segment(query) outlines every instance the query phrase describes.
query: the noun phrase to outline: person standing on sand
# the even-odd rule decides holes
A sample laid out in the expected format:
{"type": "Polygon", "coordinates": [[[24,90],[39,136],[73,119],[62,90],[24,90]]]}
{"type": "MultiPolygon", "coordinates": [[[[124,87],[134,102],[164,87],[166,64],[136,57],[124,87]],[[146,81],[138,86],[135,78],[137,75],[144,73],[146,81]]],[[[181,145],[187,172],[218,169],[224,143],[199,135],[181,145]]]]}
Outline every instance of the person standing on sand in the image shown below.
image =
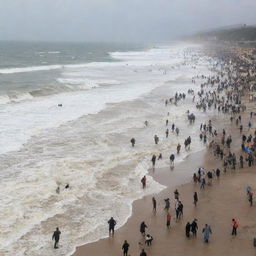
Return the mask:
{"type": "Polygon", "coordinates": [[[58,245],[60,237],[61,232],[60,231],[58,227],[57,226],[56,231],[55,230],[52,237],[52,241],[54,238],[55,242],[54,245],[54,249],[58,249],[59,248],[58,245]]]}
{"type": "Polygon", "coordinates": [[[122,244],[123,256],[128,256],[128,252],[129,248],[130,245],[128,244],[127,240],[125,240],[123,246],[122,244]]]}
{"type": "Polygon", "coordinates": [[[205,185],[206,183],[205,178],[202,178],[201,183],[200,189],[205,189],[205,185]]]}
{"type": "Polygon", "coordinates": [[[177,207],[178,215],[179,220],[181,217],[182,215],[183,217],[183,205],[181,201],[179,201],[178,208],[177,207]]]}
{"type": "Polygon", "coordinates": [[[143,221],[140,226],[140,231],[143,236],[145,235],[145,230],[147,227],[147,226],[144,221],[143,221]]]}
{"type": "Polygon", "coordinates": [[[145,244],[146,242],[147,246],[150,246],[152,244],[153,238],[150,234],[147,234],[145,240],[145,244]]]}
{"type": "Polygon", "coordinates": [[[194,202],[195,207],[196,206],[198,201],[198,197],[197,192],[194,192],[194,197],[193,195],[194,202]]]}
{"type": "Polygon", "coordinates": [[[251,190],[249,191],[248,192],[248,201],[250,202],[250,206],[254,205],[253,204],[253,194],[251,190]]]}
{"type": "Polygon", "coordinates": [[[157,203],[155,197],[152,197],[153,211],[156,212],[156,205],[157,203]]]}
{"type": "Polygon", "coordinates": [[[240,168],[243,168],[244,164],[244,160],[242,155],[241,154],[239,160],[240,164],[240,168]]]}
{"type": "Polygon", "coordinates": [[[205,224],[205,226],[202,231],[202,232],[204,235],[204,242],[207,243],[209,242],[210,234],[211,236],[212,232],[211,227],[207,224],[205,224]]]}
{"type": "Polygon", "coordinates": [[[231,235],[233,236],[234,234],[236,237],[237,234],[238,222],[234,219],[232,219],[232,231],[231,235]]]}
{"type": "Polygon", "coordinates": [[[109,226],[109,236],[111,236],[111,232],[114,237],[114,230],[116,223],[116,221],[112,218],[114,217],[111,217],[108,222],[109,226]]]}
{"type": "Polygon", "coordinates": [[[140,256],[147,256],[147,254],[143,248],[140,254],[140,256]]]}
{"type": "Polygon", "coordinates": [[[170,205],[170,199],[168,198],[163,200],[165,201],[165,208],[163,209],[169,211],[170,205]]]}
{"type": "Polygon", "coordinates": [[[177,189],[174,191],[174,197],[177,201],[179,198],[179,193],[177,189]]]}
{"type": "Polygon", "coordinates": [[[218,167],[216,170],[216,175],[218,179],[220,176],[220,169],[218,167]]]}
{"type": "Polygon", "coordinates": [[[197,223],[197,219],[193,219],[195,220],[191,223],[191,232],[194,234],[192,235],[196,237],[197,235],[197,231],[198,227],[197,223]]]}
{"type": "Polygon", "coordinates": [[[166,225],[168,229],[170,228],[171,216],[168,211],[167,216],[167,220],[166,225]]]}
{"type": "Polygon", "coordinates": [[[191,226],[189,222],[187,222],[185,229],[186,237],[189,238],[190,236],[190,232],[191,226]]]}
{"type": "Polygon", "coordinates": [[[143,189],[146,187],[146,177],[145,174],[141,180],[142,185],[143,189]]]}

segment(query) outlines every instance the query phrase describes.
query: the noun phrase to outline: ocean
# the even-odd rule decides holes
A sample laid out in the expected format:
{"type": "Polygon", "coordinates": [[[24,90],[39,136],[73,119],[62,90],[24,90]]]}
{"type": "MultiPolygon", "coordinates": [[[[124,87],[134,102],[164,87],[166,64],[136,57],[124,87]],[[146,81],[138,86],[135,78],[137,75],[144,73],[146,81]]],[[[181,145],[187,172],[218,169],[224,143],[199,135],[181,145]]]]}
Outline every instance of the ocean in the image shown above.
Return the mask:
{"type": "MultiPolygon", "coordinates": [[[[161,191],[164,187],[148,176],[148,185],[146,190],[142,190],[140,180],[150,167],[152,154],[162,153],[164,159],[157,162],[156,167],[169,166],[169,154],[175,153],[178,141],[182,146],[185,138],[192,134],[197,135],[199,126],[189,124],[186,115],[187,109],[197,114],[197,124],[206,120],[204,113],[199,113],[192,102],[192,96],[187,96],[185,100],[177,105],[165,106],[164,100],[174,96],[177,91],[187,93],[188,88],[199,89],[201,84],[192,85],[191,78],[196,75],[209,74],[209,58],[199,55],[202,49],[200,45],[173,42],[165,45],[133,45],[85,43],[40,43],[18,42],[0,42],[0,187],[0,255],[48,255],[72,255],[76,246],[97,240],[108,235],[107,221],[112,215],[117,221],[117,227],[122,226],[131,214],[131,206],[133,201],[143,196],[161,191]],[[61,231],[60,249],[54,251],[51,239],[52,233],[58,225],[61,231]],[[165,138],[165,119],[169,120],[169,129],[173,122],[180,128],[180,136],[170,133],[169,138],[165,138]],[[154,145],[154,135],[159,135],[160,141],[158,145],[154,145]],[[129,141],[133,136],[137,141],[133,149],[129,141]],[[66,183],[71,187],[65,190],[66,183]],[[59,185],[60,193],[55,192],[59,185]],[[149,126],[143,124],[147,119],[149,126]]],[[[192,143],[191,152],[199,151],[204,147],[199,140],[192,143]]],[[[176,161],[182,161],[189,152],[182,150],[176,161]]]]}

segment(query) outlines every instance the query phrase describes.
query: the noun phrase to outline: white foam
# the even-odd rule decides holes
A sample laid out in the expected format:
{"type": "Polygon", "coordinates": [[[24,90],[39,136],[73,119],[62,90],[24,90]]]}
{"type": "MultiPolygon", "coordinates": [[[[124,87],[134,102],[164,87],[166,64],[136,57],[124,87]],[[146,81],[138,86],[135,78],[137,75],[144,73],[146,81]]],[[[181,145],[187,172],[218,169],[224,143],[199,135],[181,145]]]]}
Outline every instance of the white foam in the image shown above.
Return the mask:
{"type": "Polygon", "coordinates": [[[43,71],[52,70],[59,69],[60,69],[64,66],[60,65],[46,65],[44,66],[36,66],[26,67],[8,68],[0,69],[0,74],[5,74],[22,73],[26,72],[43,71]]]}
{"type": "MultiPolygon", "coordinates": [[[[147,172],[152,154],[162,152],[164,156],[163,165],[169,164],[167,155],[176,150],[176,144],[192,133],[196,133],[196,126],[188,126],[185,113],[187,108],[194,109],[190,103],[177,107],[173,107],[170,118],[181,128],[180,137],[170,134],[170,140],[164,138],[166,111],[162,100],[168,95],[180,91],[186,92],[191,85],[182,81],[196,72],[184,66],[175,70],[169,68],[184,61],[182,52],[187,48],[171,48],[151,52],[151,58],[145,52],[141,53],[141,57],[117,63],[96,63],[80,66],[65,67],[59,82],[73,87],[92,83],[101,85],[90,90],[76,91],[32,99],[21,103],[1,106],[0,143],[2,145],[0,159],[0,232],[4,234],[0,236],[0,254],[8,256],[17,254],[34,256],[39,255],[70,255],[75,246],[96,240],[107,235],[107,220],[111,215],[118,220],[118,227],[124,224],[131,213],[131,205],[133,201],[147,194],[159,192],[164,187],[149,178],[147,190],[141,190],[140,178],[147,172]],[[59,251],[54,250],[50,241],[52,232],[58,225],[62,232],[59,251]],[[154,145],[153,139],[154,133],[160,136],[160,145],[154,145]],[[136,147],[131,149],[130,138],[136,134],[136,147]],[[60,184],[61,192],[58,196],[54,190],[60,184]],[[145,119],[149,119],[149,127],[145,128],[143,123],[145,119]],[[66,183],[70,184],[71,190],[63,189],[66,183]],[[169,86],[164,82],[179,80],[169,86]],[[177,53],[180,58],[169,58],[177,53]],[[135,102],[125,102],[140,98],[135,102]],[[151,63],[156,63],[149,70],[151,63]],[[104,108],[106,112],[98,113],[104,108]],[[168,72],[163,76],[163,70],[168,72]],[[60,102],[63,107],[57,107],[60,102]],[[181,129],[186,126],[190,129],[181,129]],[[183,83],[178,83],[180,78],[183,83]],[[108,103],[119,103],[113,105],[108,103]]],[[[202,146],[199,142],[193,141],[192,150],[199,150],[202,146]]],[[[182,150],[183,156],[188,153],[182,150]]]]}

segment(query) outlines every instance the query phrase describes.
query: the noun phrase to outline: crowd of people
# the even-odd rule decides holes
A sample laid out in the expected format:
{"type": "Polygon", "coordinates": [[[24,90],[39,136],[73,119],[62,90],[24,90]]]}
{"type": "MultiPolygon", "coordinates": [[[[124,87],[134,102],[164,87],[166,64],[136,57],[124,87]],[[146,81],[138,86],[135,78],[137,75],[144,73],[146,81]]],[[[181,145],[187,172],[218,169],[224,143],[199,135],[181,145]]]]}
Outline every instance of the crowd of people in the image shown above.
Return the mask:
{"type": "MultiPolygon", "coordinates": [[[[196,208],[199,202],[199,196],[200,190],[205,190],[209,186],[213,186],[213,180],[220,178],[222,173],[247,167],[251,167],[255,165],[256,140],[256,131],[253,124],[256,113],[251,111],[248,116],[246,102],[247,96],[256,89],[250,83],[256,79],[256,65],[245,63],[245,61],[226,49],[224,50],[219,50],[217,56],[213,56],[216,61],[212,65],[213,76],[198,76],[192,78],[192,84],[199,82],[201,83],[200,90],[196,93],[193,89],[189,89],[187,93],[178,93],[163,102],[167,109],[170,104],[176,105],[191,96],[194,103],[198,111],[206,112],[212,110],[220,114],[227,116],[231,123],[232,129],[222,128],[211,120],[201,124],[198,128],[199,134],[199,138],[187,137],[184,142],[184,149],[189,149],[193,139],[199,139],[205,144],[216,159],[222,164],[222,168],[218,167],[208,170],[201,166],[198,169],[193,175],[193,182],[198,186],[198,190],[193,193],[193,203],[196,208]],[[241,148],[233,147],[233,136],[241,136],[241,148]]],[[[159,203],[154,196],[152,199],[152,211],[157,213],[159,204],[164,206],[161,210],[166,211],[166,228],[170,229],[173,218],[178,224],[183,215],[183,205],[179,191],[176,188],[173,200],[169,198],[165,198],[159,203]],[[172,202],[175,210],[175,217],[171,217],[171,210],[172,202]]],[[[148,226],[143,220],[139,228],[141,235],[144,239],[144,244],[140,244],[142,248],[139,256],[147,256],[147,247],[151,246],[154,240],[152,235],[147,232],[148,226]]],[[[198,219],[194,218],[185,225],[185,236],[189,239],[192,237],[196,238],[199,228],[198,219]]],[[[202,234],[203,242],[208,243],[213,232],[210,223],[203,223],[202,234]]],[[[174,123],[169,126],[169,118],[165,122],[165,137],[168,138],[170,131],[179,135],[180,130],[174,123]]],[[[239,223],[236,217],[230,216],[232,228],[231,235],[236,237],[239,223]]],[[[182,145],[178,142],[176,154],[171,152],[169,159],[171,166],[174,166],[175,157],[180,153],[182,145]]],[[[109,235],[114,236],[115,227],[117,222],[112,216],[108,222],[109,226],[109,235]]],[[[253,189],[248,185],[247,192],[247,198],[251,207],[253,204],[253,189]]],[[[130,246],[126,239],[121,247],[124,256],[128,255],[130,246]]],[[[153,154],[151,160],[154,169],[157,161],[162,159],[162,153],[158,154],[153,154]]],[[[53,235],[55,242],[54,248],[56,248],[60,237],[60,232],[58,228],[53,235]]],[[[196,116],[188,111],[187,116],[190,123],[194,125],[196,116]]],[[[147,180],[146,176],[142,176],[141,182],[143,189],[146,189],[147,180]]],[[[153,139],[154,144],[159,144],[159,138],[156,134],[153,139]]],[[[136,138],[130,140],[132,147],[136,147],[136,138]]],[[[147,127],[150,123],[146,121],[144,123],[147,127]]]]}

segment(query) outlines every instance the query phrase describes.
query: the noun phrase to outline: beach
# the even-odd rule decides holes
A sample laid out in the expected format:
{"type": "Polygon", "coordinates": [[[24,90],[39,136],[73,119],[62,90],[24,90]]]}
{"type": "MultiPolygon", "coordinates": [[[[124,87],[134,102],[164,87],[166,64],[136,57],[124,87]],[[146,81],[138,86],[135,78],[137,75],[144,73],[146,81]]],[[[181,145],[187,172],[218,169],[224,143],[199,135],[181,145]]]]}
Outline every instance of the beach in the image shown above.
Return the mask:
{"type": "MultiPolygon", "coordinates": [[[[205,122],[207,116],[202,112],[198,111],[193,103],[191,95],[165,106],[166,95],[173,97],[177,92],[186,94],[191,86],[191,77],[201,74],[211,75],[209,58],[201,54],[200,60],[196,56],[203,50],[200,44],[174,43],[170,45],[133,50],[127,47],[122,51],[114,45],[110,47],[111,52],[103,52],[99,63],[98,44],[91,50],[92,46],[81,45],[77,54],[83,53],[83,59],[72,64],[65,64],[70,62],[70,54],[68,45],[56,44],[39,44],[36,49],[27,46],[28,61],[27,66],[33,61],[39,64],[47,59],[50,63],[42,68],[37,66],[31,67],[16,67],[18,63],[10,63],[16,68],[2,68],[0,81],[2,118],[0,127],[2,144],[7,146],[1,148],[1,206],[0,213],[3,217],[0,224],[2,234],[0,238],[0,254],[11,255],[19,251],[21,255],[70,255],[75,251],[75,247],[87,243],[93,242],[109,235],[105,225],[111,215],[118,219],[117,227],[121,227],[132,213],[132,202],[147,195],[161,191],[164,187],[148,175],[146,191],[141,189],[140,179],[150,168],[152,154],[163,154],[163,159],[157,163],[157,168],[169,166],[169,151],[175,152],[177,143],[182,143],[192,133],[199,137],[198,127],[189,123],[186,112],[189,109],[197,113],[197,122],[205,122]],[[52,233],[58,225],[62,233],[59,251],[53,248],[51,240],[52,233]],[[88,48],[88,54],[95,62],[79,63],[87,60],[84,47],[88,48]],[[179,135],[171,131],[172,122],[179,128],[179,135]],[[12,81],[12,86],[8,91],[4,81],[12,81]],[[136,137],[136,146],[132,147],[130,141],[132,137],[136,137]],[[160,142],[155,145],[154,138],[156,134],[160,142]],[[165,133],[167,128],[171,130],[167,139],[165,133]],[[62,57],[63,64],[55,66],[62,57]],[[199,64],[194,70],[194,62],[199,64]],[[20,86],[29,82],[30,86],[20,86]],[[166,126],[167,118],[171,122],[166,126]]],[[[195,140],[192,146],[193,152],[201,151],[205,146],[203,142],[195,140]]],[[[190,152],[182,148],[180,154],[176,156],[175,163],[182,161],[190,152]]],[[[190,177],[190,173],[184,173],[183,182],[190,177]]],[[[192,87],[199,89],[200,82],[192,87]]],[[[15,56],[10,56],[11,62],[15,56]]]]}
{"type": "MultiPolygon", "coordinates": [[[[14,254],[35,256],[40,255],[121,255],[123,241],[127,240],[130,245],[129,255],[139,255],[143,247],[149,255],[165,255],[166,250],[178,255],[195,247],[201,254],[206,252],[201,232],[204,224],[208,223],[214,231],[209,244],[213,251],[219,238],[230,239],[222,234],[231,232],[231,219],[237,217],[241,225],[238,229],[238,239],[249,218],[243,219],[244,212],[237,216],[228,216],[235,210],[225,202],[236,200],[249,207],[245,188],[250,185],[253,190],[253,184],[246,184],[246,180],[251,179],[253,167],[239,171],[239,155],[243,154],[245,168],[249,156],[253,157],[254,145],[254,102],[250,100],[254,90],[254,70],[250,68],[249,55],[252,51],[241,50],[237,47],[186,42],[177,42],[164,46],[134,49],[126,48],[122,51],[114,45],[108,46],[113,52],[104,52],[98,57],[99,45],[79,45],[77,53],[83,52],[84,57],[81,61],[87,61],[85,47],[94,62],[67,64],[71,53],[68,45],[42,45],[48,49],[41,52],[41,44],[29,52],[28,64],[32,60],[40,64],[45,57],[52,62],[45,66],[23,67],[2,68],[0,84],[2,119],[0,131],[7,136],[0,137],[2,143],[7,146],[0,149],[2,190],[0,211],[1,221],[0,255],[10,256],[14,254]],[[188,239],[185,234],[185,224],[198,218],[198,237],[188,239]],[[154,237],[151,247],[145,246],[145,237],[140,234],[140,225],[143,220],[148,227],[148,233],[154,237]],[[165,203],[168,197],[170,201],[171,228],[167,230],[165,203]],[[108,223],[111,216],[116,220],[115,237],[109,237],[108,223]],[[203,182],[210,182],[209,174],[214,177],[212,186],[205,184],[205,190],[199,188],[203,182]],[[59,244],[53,233],[57,226],[61,230],[59,244]],[[196,190],[199,197],[198,206],[193,206],[193,195],[196,190]],[[152,196],[157,200],[157,212],[152,211],[152,196]],[[232,187],[235,183],[240,192],[234,199],[232,187]],[[13,81],[12,88],[6,90],[5,83],[8,79],[13,81]],[[175,188],[180,192],[180,200],[173,200],[175,188]],[[241,137],[244,132],[245,140],[241,152],[241,137]],[[30,85],[24,88],[20,85],[29,81],[30,85]],[[34,83],[34,74],[38,74],[38,82],[34,83]],[[216,179],[217,167],[220,171],[220,178],[216,179]],[[193,174],[199,181],[193,185],[193,174]],[[185,208],[183,216],[179,210],[181,206],[185,208]],[[142,185],[144,176],[146,180],[145,189],[142,185]],[[252,127],[248,129],[248,121],[252,121],[252,127]],[[95,50],[95,56],[91,56],[91,49],[95,50]],[[61,56],[63,64],[57,64],[61,56]],[[237,178],[246,172],[245,178],[237,178]],[[224,231],[218,229],[223,223],[224,231]],[[230,186],[228,193],[224,186],[230,186]]],[[[253,237],[247,235],[241,241],[252,244],[253,237]]]]}
{"type": "MultiPolygon", "coordinates": [[[[210,146],[205,149],[195,153],[191,152],[191,154],[173,168],[156,168],[150,171],[150,175],[158,182],[167,187],[159,193],[147,196],[134,202],[132,214],[124,226],[116,231],[114,237],[102,239],[97,242],[78,247],[74,255],[76,256],[89,255],[122,255],[122,245],[125,239],[130,244],[129,255],[139,255],[143,247],[148,255],[157,255],[161,256],[168,255],[222,255],[230,254],[235,255],[252,255],[255,250],[253,245],[256,229],[254,221],[255,210],[255,206],[250,206],[245,189],[250,185],[254,190],[254,185],[256,180],[255,173],[255,167],[248,167],[247,163],[244,164],[244,168],[229,169],[225,172],[223,166],[223,161],[217,157],[210,146]],[[200,186],[192,181],[192,176],[201,166],[206,170],[212,170],[218,168],[222,171],[218,179],[215,175],[212,186],[206,185],[206,190],[200,190],[200,186]],[[181,200],[184,206],[184,214],[180,220],[176,221],[175,216],[174,201],[174,197],[173,193],[176,188],[179,191],[181,200]],[[199,227],[197,237],[193,237],[187,238],[185,234],[185,224],[194,220],[196,218],[199,227]],[[146,232],[153,236],[154,239],[151,246],[145,245],[144,237],[139,233],[140,223],[144,220],[148,228],[146,232]],[[171,198],[171,208],[170,213],[172,217],[170,230],[166,226],[166,212],[164,209],[164,198],[171,198]],[[209,244],[203,242],[202,229],[206,223],[211,226],[212,234],[209,244]],[[235,237],[231,235],[233,217],[239,221],[238,233],[235,237]],[[156,197],[157,205],[157,212],[152,211],[152,196],[156,197]],[[194,206],[193,201],[193,195],[196,190],[199,198],[198,206],[194,206]],[[184,183],[184,176],[187,184],[179,186],[177,184],[184,183]],[[184,174],[190,173],[190,179],[184,174]]],[[[232,136],[232,152],[238,155],[241,154],[241,133],[233,121],[230,120],[230,114],[222,114],[216,113],[209,116],[216,130],[221,133],[223,129],[232,136]]],[[[255,104],[249,101],[249,96],[246,92],[242,99],[248,109],[240,114],[244,128],[250,120],[250,113],[256,111],[255,104]]],[[[255,129],[251,130],[245,130],[245,134],[253,134],[255,129]]],[[[192,137],[194,140],[199,139],[192,137]]],[[[220,141],[219,137],[216,141],[220,141]]]]}

